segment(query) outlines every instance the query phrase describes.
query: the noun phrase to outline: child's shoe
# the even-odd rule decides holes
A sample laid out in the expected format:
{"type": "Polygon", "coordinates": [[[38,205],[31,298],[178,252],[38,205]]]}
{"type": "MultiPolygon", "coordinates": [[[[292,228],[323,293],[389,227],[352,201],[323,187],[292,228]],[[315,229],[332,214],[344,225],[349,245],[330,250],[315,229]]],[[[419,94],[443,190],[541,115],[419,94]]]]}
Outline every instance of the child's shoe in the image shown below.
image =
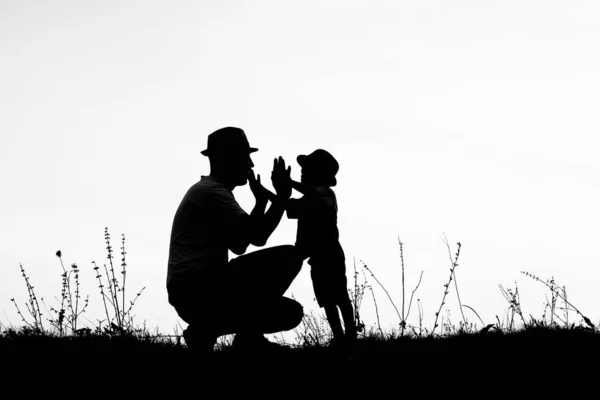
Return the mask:
{"type": "Polygon", "coordinates": [[[337,336],[339,337],[334,337],[329,343],[329,348],[334,351],[339,352],[344,352],[347,350],[348,344],[346,338],[343,336],[337,336]]]}

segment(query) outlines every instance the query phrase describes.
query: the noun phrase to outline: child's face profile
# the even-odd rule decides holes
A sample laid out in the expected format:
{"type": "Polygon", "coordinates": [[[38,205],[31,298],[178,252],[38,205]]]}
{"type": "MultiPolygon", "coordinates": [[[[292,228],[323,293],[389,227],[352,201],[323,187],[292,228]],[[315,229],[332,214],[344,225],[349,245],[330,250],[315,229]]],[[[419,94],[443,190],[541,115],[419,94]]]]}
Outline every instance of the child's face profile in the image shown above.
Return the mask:
{"type": "Polygon", "coordinates": [[[301,168],[300,173],[300,182],[308,184],[310,184],[313,182],[312,175],[310,168],[309,168],[305,166],[301,168]]]}
{"type": "Polygon", "coordinates": [[[316,173],[316,171],[308,166],[303,166],[301,169],[301,183],[308,184],[316,184],[318,181],[318,176],[316,173]]]}

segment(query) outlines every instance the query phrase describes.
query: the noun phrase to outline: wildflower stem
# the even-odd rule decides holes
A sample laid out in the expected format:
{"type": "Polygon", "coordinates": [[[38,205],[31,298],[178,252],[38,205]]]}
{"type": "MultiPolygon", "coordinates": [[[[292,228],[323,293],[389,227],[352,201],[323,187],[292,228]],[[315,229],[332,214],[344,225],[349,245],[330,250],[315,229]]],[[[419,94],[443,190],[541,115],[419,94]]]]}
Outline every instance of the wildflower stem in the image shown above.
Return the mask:
{"type": "Polygon", "coordinates": [[[401,264],[402,274],[402,305],[401,328],[401,336],[404,336],[405,326],[406,326],[405,305],[405,269],[403,255],[403,244],[398,235],[398,239],[400,251],[401,264]]]}
{"type": "Polygon", "coordinates": [[[363,267],[367,270],[379,285],[384,291],[392,304],[400,320],[402,321],[402,318],[396,306],[388,292],[385,288],[379,281],[365,263],[361,260],[361,263],[363,263],[363,267]]]}
{"type": "Polygon", "coordinates": [[[375,307],[378,329],[381,335],[383,336],[383,332],[381,328],[380,320],[378,311],[378,307],[375,296],[373,291],[372,286],[369,286],[370,291],[371,291],[375,307]]]}
{"type": "MultiPolygon", "coordinates": [[[[114,301],[113,307],[115,308],[115,312],[117,321],[117,326],[122,329],[122,324],[119,306],[118,301],[118,282],[115,277],[114,272],[114,266],[112,260],[113,259],[112,252],[112,247],[110,244],[110,235],[108,232],[108,228],[105,228],[105,239],[107,246],[107,257],[109,261],[110,265],[110,269],[112,276],[112,283],[109,284],[109,287],[112,287],[111,294],[113,295],[114,301]]],[[[108,271],[107,274],[108,277],[108,271]]]]}
{"type": "MultiPolygon", "coordinates": [[[[63,270],[64,276],[63,274],[64,279],[63,281],[64,289],[63,300],[65,299],[67,300],[67,304],[71,312],[72,317],[75,313],[73,307],[72,294],[70,286],[70,272],[67,272],[62,259],[62,254],[59,250],[56,254],[60,261],[63,270]]],[[[63,305],[61,301],[61,309],[63,309],[63,305]]],[[[65,326],[68,322],[68,319],[65,323],[65,326]]]]}
{"type": "Polygon", "coordinates": [[[572,307],[575,312],[583,318],[587,325],[591,328],[595,330],[595,326],[588,317],[584,316],[573,304],[566,300],[566,296],[561,295],[554,286],[549,284],[538,277],[532,274],[525,271],[521,271],[521,273],[541,283],[550,289],[553,293],[556,292],[556,295],[562,299],[566,305],[572,307]]]}
{"type": "MultiPolygon", "coordinates": [[[[447,247],[450,260],[452,265],[453,265],[452,272],[454,279],[455,287],[459,304],[459,308],[463,319],[463,323],[467,324],[466,323],[466,320],[462,309],[462,305],[461,301],[457,284],[457,280],[455,272],[455,261],[452,260],[452,256],[450,246],[446,237],[444,237],[444,240],[447,247]]],[[[459,251],[460,249],[460,243],[459,245],[459,251]]],[[[458,252],[457,254],[457,259],[458,257],[458,252]]]]}
{"type": "Polygon", "coordinates": [[[95,261],[92,261],[95,270],[97,274],[96,278],[98,279],[100,291],[102,298],[107,318],[107,321],[110,321],[110,318],[106,302],[106,295],[104,292],[102,283],[101,276],[98,271],[99,271],[99,267],[96,265],[95,261]]]}
{"type": "Polygon", "coordinates": [[[467,305],[462,305],[462,307],[465,307],[469,309],[474,312],[479,319],[484,326],[485,324],[477,312],[471,307],[467,305]]]}
{"type": "MultiPolygon", "coordinates": [[[[122,245],[121,249],[122,259],[122,303],[123,309],[125,306],[125,291],[126,273],[125,246],[125,236],[126,235],[122,234],[122,245]]],[[[125,314],[123,314],[123,319],[125,318],[125,314]]]]}
{"type": "Polygon", "coordinates": [[[413,291],[412,291],[406,316],[407,319],[409,317],[412,303],[413,297],[416,291],[419,287],[421,283],[423,274],[423,271],[421,271],[420,277],[418,283],[413,291]]]}
{"type": "Polygon", "coordinates": [[[433,335],[438,325],[437,322],[443,306],[445,304],[445,300],[449,292],[449,287],[454,275],[454,270],[458,264],[457,262],[460,252],[461,245],[458,241],[458,248],[455,259],[452,263],[451,271],[448,283],[445,284],[444,287],[445,288],[443,297],[439,308],[435,315],[434,325],[432,330],[431,335],[433,335]]]}

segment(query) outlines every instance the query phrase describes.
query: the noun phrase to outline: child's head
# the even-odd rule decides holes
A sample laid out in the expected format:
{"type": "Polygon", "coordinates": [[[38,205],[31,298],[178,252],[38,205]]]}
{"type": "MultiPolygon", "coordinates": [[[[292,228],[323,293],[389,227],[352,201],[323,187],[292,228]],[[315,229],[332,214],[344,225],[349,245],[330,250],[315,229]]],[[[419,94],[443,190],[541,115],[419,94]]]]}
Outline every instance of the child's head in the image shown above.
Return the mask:
{"type": "Polygon", "coordinates": [[[297,160],[302,169],[301,182],[306,184],[318,186],[335,186],[337,183],[335,176],[339,170],[339,164],[329,152],[321,149],[318,149],[309,155],[301,155],[297,157],[297,160]]]}

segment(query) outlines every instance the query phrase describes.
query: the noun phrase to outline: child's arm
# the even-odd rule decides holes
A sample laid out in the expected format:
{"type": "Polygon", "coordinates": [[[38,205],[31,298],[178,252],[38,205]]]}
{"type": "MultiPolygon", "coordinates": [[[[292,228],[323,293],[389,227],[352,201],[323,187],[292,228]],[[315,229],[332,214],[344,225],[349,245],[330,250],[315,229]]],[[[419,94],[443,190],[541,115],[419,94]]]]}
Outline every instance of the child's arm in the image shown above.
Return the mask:
{"type": "Polygon", "coordinates": [[[266,191],[268,196],[269,201],[271,201],[273,203],[277,197],[278,196],[269,190],[270,189],[265,188],[266,191]]]}
{"type": "MultiPolygon", "coordinates": [[[[311,191],[312,188],[314,191],[314,188],[310,186],[297,181],[291,180],[292,186],[292,188],[304,195],[311,191]]],[[[265,188],[267,192],[269,200],[272,202],[277,198],[277,195],[270,191],[269,189],[265,188]]]]}
{"type": "Polygon", "coordinates": [[[304,195],[310,194],[310,192],[312,192],[316,190],[314,187],[303,183],[292,180],[292,188],[304,195]]]}
{"type": "MultiPolygon", "coordinates": [[[[300,216],[302,208],[302,204],[301,199],[290,198],[287,202],[286,207],[286,214],[289,219],[296,219],[300,216]]],[[[268,197],[271,202],[274,202],[277,197],[278,196],[269,190],[270,189],[264,188],[267,193],[268,197]]],[[[295,183],[301,185],[303,185],[298,182],[292,181],[292,187],[295,183]]]]}
{"type": "MultiPolygon", "coordinates": [[[[290,198],[287,203],[286,210],[286,214],[289,219],[297,219],[300,217],[302,205],[300,199],[296,199],[290,198]]],[[[302,183],[292,180],[291,179],[292,188],[296,190],[302,194],[304,194],[305,190],[304,186],[302,183]]]]}

